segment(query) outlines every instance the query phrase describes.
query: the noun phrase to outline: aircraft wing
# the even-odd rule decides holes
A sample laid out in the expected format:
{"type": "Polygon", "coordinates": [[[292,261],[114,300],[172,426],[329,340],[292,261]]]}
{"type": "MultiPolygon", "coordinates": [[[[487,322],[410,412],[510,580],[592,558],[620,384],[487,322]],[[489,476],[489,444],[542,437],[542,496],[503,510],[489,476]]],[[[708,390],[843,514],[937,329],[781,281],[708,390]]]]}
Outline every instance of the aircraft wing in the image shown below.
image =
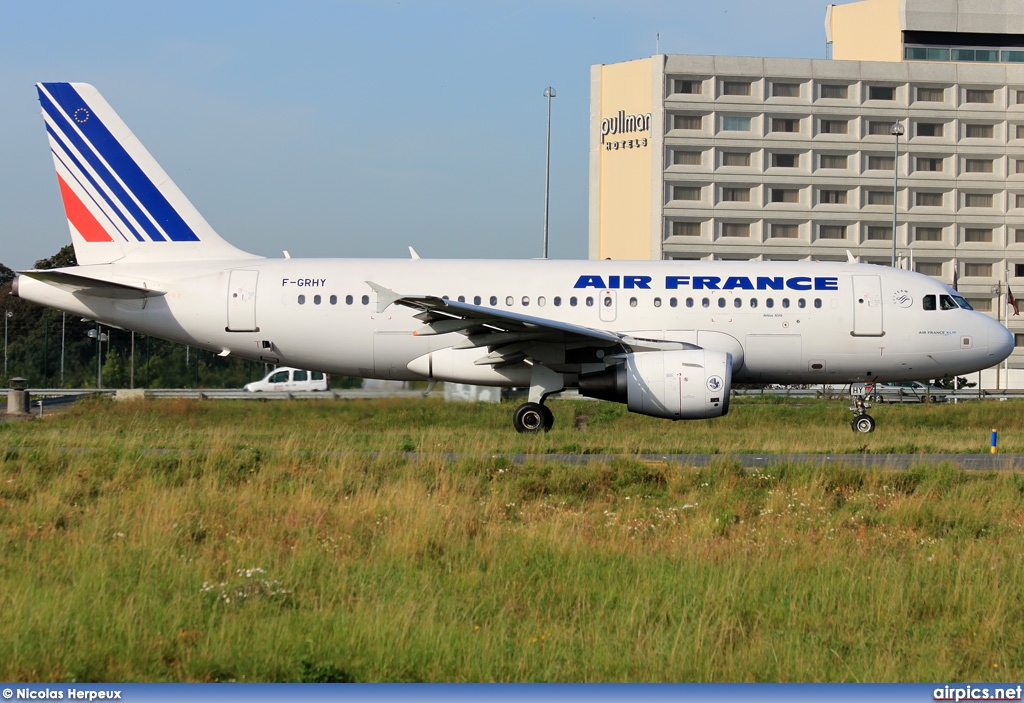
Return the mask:
{"type": "Polygon", "coordinates": [[[21,275],[48,283],[67,290],[74,294],[89,295],[95,297],[117,299],[139,299],[163,296],[166,292],[97,279],[60,270],[29,270],[17,272],[21,275]]]}
{"type": "Polygon", "coordinates": [[[465,349],[485,346],[491,348],[496,364],[508,361],[510,356],[529,356],[528,347],[540,343],[564,344],[577,348],[613,348],[614,352],[627,353],[639,351],[693,349],[698,347],[687,343],[663,340],[636,338],[628,335],[510,311],[479,306],[429,295],[402,295],[368,280],[367,283],[377,293],[379,313],[394,304],[421,311],[415,317],[425,323],[423,327],[415,331],[415,335],[431,335],[458,332],[467,337],[452,348],[465,349]]]}

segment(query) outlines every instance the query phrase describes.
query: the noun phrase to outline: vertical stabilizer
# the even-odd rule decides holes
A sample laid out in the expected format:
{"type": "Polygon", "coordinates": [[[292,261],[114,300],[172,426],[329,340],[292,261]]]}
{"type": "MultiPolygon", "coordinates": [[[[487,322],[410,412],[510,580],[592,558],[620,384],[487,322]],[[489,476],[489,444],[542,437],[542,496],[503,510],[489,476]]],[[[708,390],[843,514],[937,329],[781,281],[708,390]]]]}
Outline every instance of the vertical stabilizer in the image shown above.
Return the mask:
{"type": "Polygon", "coordinates": [[[39,83],[37,89],[77,260],[80,265],[107,263],[123,260],[145,262],[257,258],[230,245],[215,232],[93,86],[82,83],[39,83]]]}

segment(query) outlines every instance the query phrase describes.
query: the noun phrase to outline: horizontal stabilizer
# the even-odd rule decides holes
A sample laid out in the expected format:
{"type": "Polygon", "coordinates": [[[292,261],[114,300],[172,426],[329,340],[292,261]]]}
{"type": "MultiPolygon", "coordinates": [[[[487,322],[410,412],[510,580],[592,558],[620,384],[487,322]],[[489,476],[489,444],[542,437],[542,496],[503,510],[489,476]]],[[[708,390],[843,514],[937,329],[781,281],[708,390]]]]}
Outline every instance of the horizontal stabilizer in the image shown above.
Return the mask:
{"type": "Polygon", "coordinates": [[[70,291],[74,294],[80,294],[103,298],[126,300],[133,299],[140,299],[164,296],[165,292],[103,280],[95,279],[59,270],[30,270],[18,272],[20,275],[42,281],[70,291]]]}

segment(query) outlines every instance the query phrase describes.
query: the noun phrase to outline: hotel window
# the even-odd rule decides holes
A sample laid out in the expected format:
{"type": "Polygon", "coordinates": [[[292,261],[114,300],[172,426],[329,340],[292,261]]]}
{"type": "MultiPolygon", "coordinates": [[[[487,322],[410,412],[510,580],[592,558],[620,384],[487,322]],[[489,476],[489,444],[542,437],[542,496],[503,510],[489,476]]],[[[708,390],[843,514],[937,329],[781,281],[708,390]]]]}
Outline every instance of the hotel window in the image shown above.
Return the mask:
{"type": "Polygon", "coordinates": [[[1024,277],[1024,264],[1016,263],[1014,266],[1014,277],[1019,278],[1024,277]]]}
{"type": "Polygon", "coordinates": [[[702,90],[702,81],[696,80],[674,80],[674,92],[678,94],[701,94],[702,90]]]}
{"type": "Polygon", "coordinates": [[[701,224],[698,222],[686,222],[676,221],[672,223],[671,235],[676,236],[701,236],[701,224]]]}
{"type": "Polygon", "coordinates": [[[993,231],[990,229],[974,228],[965,228],[963,232],[963,241],[967,243],[991,243],[993,240],[993,231]]]}
{"type": "Polygon", "coordinates": [[[931,157],[917,157],[915,163],[916,171],[925,172],[939,172],[943,170],[943,158],[931,157]]]}
{"type": "Polygon", "coordinates": [[[916,123],[916,134],[920,137],[939,137],[943,136],[943,123],[921,122],[916,123]]]}
{"type": "Polygon", "coordinates": [[[819,203],[824,204],[847,204],[847,190],[821,190],[819,193],[819,203]]]}
{"type": "Polygon", "coordinates": [[[942,240],[942,229],[938,227],[914,227],[914,241],[941,242],[942,240]]]}
{"type": "Polygon", "coordinates": [[[749,224],[745,223],[722,223],[721,236],[724,237],[750,237],[749,224]]]}
{"type": "Polygon", "coordinates": [[[964,171],[967,173],[993,173],[993,159],[969,159],[964,160],[964,171]]]}
{"type": "Polygon", "coordinates": [[[749,202],[750,198],[750,188],[722,187],[721,190],[721,200],[724,202],[749,202]]]}
{"type": "Polygon", "coordinates": [[[701,194],[701,187],[683,186],[673,186],[673,200],[694,201],[700,200],[701,194]]]}
{"type": "Polygon", "coordinates": [[[992,307],[992,298],[971,298],[967,301],[973,309],[978,311],[987,312],[991,311],[992,307]]]}
{"type": "Polygon", "coordinates": [[[994,91],[990,89],[965,89],[965,103],[971,103],[992,104],[994,101],[994,91]]]}
{"type": "Polygon", "coordinates": [[[894,166],[894,157],[890,156],[869,155],[867,159],[867,170],[893,170],[894,166]]]}
{"type": "Polygon", "coordinates": [[[1024,139],[1024,125],[1019,124],[1014,126],[1015,138],[1020,139],[1024,139]]]}
{"type": "Polygon", "coordinates": [[[972,263],[968,262],[964,264],[964,277],[991,277],[992,273],[992,263],[972,263]]]}
{"type": "Polygon", "coordinates": [[[732,166],[749,167],[751,163],[751,156],[749,152],[722,152],[722,166],[732,166]]]}
{"type": "Polygon", "coordinates": [[[993,204],[993,195],[989,193],[964,193],[964,207],[969,207],[990,208],[993,204]]]}
{"type": "Polygon", "coordinates": [[[1016,104],[1024,104],[1024,90],[1016,90],[1015,93],[1016,104]]]}
{"type": "Polygon", "coordinates": [[[891,134],[890,130],[893,123],[884,121],[868,121],[868,134],[875,136],[890,136],[891,134]]]}
{"type": "Polygon", "coordinates": [[[894,193],[890,190],[867,190],[867,205],[892,205],[894,201],[894,193]]]}
{"type": "Polygon", "coordinates": [[[869,86],[868,93],[868,98],[871,100],[895,100],[895,87],[889,86],[869,86]]]}
{"type": "Polygon", "coordinates": [[[697,150],[673,150],[673,165],[686,165],[699,166],[702,162],[702,152],[697,150]]]}
{"type": "Polygon", "coordinates": [[[786,168],[796,168],[799,164],[799,154],[772,153],[771,164],[773,167],[786,168]]]}
{"type": "Polygon", "coordinates": [[[843,169],[847,168],[847,163],[848,157],[845,155],[821,154],[819,160],[820,168],[827,169],[843,169]]]}
{"type": "Polygon", "coordinates": [[[799,131],[800,127],[800,119],[780,118],[771,118],[771,132],[788,133],[795,133],[799,131]]]}
{"type": "Polygon", "coordinates": [[[1015,173],[1020,174],[1024,174],[1024,160],[1019,159],[1015,161],[1015,173]]]}
{"type": "Polygon", "coordinates": [[[848,85],[826,84],[822,84],[820,87],[820,97],[824,99],[847,99],[848,95],[848,85]]]}
{"type": "Polygon", "coordinates": [[[1019,209],[1024,207],[1024,194],[1019,194],[1014,194],[1015,203],[1015,207],[1019,209]]]}
{"type": "Polygon", "coordinates": [[[869,226],[867,229],[867,234],[866,239],[873,241],[892,241],[892,230],[891,226],[869,226]]]}
{"type": "Polygon", "coordinates": [[[727,116],[722,117],[722,131],[750,131],[751,121],[751,117],[727,116]]]}
{"type": "Polygon", "coordinates": [[[944,88],[924,87],[918,87],[916,90],[916,96],[918,101],[925,102],[942,102],[944,99],[944,88]]]}
{"type": "Polygon", "coordinates": [[[798,237],[799,233],[799,226],[795,224],[790,224],[772,223],[770,226],[770,238],[789,238],[794,239],[798,237]]]}
{"type": "Polygon", "coordinates": [[[819,131],[823,134],[848,134],[848,120],[821,119],[819,123],[819,131]]]}
{"type": "Polygon", "coordinates": [[[819,239],[826,239],[845,240],[847,237],[846,231],[847,229],[845,225],[819,225],[818,232],[819,239]]]}
{"type": "Polygon", "coordinates": [[[800,97],[800,83],[790,83],[772,82],[772,97],[790,97],[795,98],[800,97]]]}
{"type": "Polygon", "coordinates": [[[940,207],[943,205],[944,195],[942,192],[925,192],[919,191],[915,193],[915,205],[922,207],[940,207]]]}
{"type": "Polygon", "coordinates": [[[788,189],[772,188],[770,192],[770,202],[795,203],[799,202],[799,191],[795,189],[788,189]]]}
{"type": "Polygon", "coordinates": [[[990,124],[964,124],[964,134],[965,138],[993,138],[994,134],[994,126],[990,124]]]}
{"type": "Polygon", "coordinates": [[[674,115],[673,128],[679,130],[698,130],[702,129],[702,116],[696,115],[674,115]]]}
{"type": "Polygon", "coordinates": [[[917,261],[914,266],[914,270],[918,273],[931,276],[942,276],[942,262],[927,262],[917,261]]]}
{"type": "Polygon", "coordinates": [[[751,83],[747,81],[722,81],[722,95],[743,96],[749,96],[751,93],[751,83]]]}

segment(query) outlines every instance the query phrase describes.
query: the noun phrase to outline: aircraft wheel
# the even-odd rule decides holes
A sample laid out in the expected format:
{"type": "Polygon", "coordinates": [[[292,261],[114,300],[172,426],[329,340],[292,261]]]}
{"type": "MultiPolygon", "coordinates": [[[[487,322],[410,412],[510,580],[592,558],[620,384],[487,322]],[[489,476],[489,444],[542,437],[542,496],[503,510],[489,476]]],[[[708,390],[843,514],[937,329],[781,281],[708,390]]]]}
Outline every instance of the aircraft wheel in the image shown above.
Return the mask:
{"type": "Polygon", "coordinates": [[[545,405],[540,405],[544,413],[544,431],[549,431],[552,429],[554,422],[554,417],[552,411],[545,405]]]}
{"type": "Polygon", "coordinates": [[[549,430],[554,420],[549,409],[538,403],[528,402],[519,406],[515,411],[513,417],[513,424],[518,433],[535,433],[549,430]]]}
{"type": "Polygon", "coordinates": [[[874,432],[876,424],[874,419],[870,415],[862,414],[854,417],[853,421],[851,423],[852,428],[855,432],[866,433],[874,432]]]}

